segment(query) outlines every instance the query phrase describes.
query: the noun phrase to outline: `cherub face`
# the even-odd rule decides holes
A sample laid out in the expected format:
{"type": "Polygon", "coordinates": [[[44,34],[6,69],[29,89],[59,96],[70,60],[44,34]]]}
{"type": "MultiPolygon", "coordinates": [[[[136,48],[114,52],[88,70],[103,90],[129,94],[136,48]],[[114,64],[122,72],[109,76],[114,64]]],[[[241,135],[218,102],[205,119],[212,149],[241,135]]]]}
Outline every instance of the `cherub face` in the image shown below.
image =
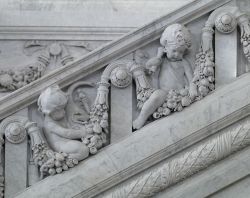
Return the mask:
{"type": "Polygon", "coordinates": [[[170,45],[166,45],[165,47],[165,51],[167,55],[167,58],[171,61],[178,61],[183,59],[183,56],[186,49],[185,46],[170,45]]]}
{"type": "Polygon", "coordinates": [[[58,121],[64,118],[65,114],[65,110],[63,109],[58,109],[54,110],[54,111],[50,113],[50,117],[54,120],[58,121]]]}

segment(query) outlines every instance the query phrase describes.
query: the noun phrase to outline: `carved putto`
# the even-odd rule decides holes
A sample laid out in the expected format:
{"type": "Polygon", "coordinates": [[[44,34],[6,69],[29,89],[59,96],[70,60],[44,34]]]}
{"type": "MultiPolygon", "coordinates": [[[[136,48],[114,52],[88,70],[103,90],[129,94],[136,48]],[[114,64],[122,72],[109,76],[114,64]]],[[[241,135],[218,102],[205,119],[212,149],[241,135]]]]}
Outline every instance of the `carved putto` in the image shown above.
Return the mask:
{"type": "Polygon", "coordinates": [[[86,128],[84,126],[80,129],[72,129],[67,126],[66,121],[65,109],[68,99],[66,95],[60,90],[58,86],[53,86],[45,90],[40,96],[38,100],[38,105],[41,112],[45,114],[44,127],[44,132],[47,140],[51,148],[55,151],[61,153],[67,153],[69,158],[77,160],[82,160],[89,156],[89,151],[88,147],[80,142],[74,139],[79,139],[84,138],[87,134],[86,128]]]}
{"type": "MultiPolygon", "coordinates": [[[[215,27],[222,33],[230,33],[235,29],[237,24],[240,26],[241,32],[241,42],[243,46],[243,51],[249,62],[250,58],[250,41],[249,43],[250,27],[249,20],[246,14],[242,12],[236,7],[228,7],[215,10],[210,16],[207,21],[204,28],[202,29],[201,44],[200,48],[196,55],[194,64],[190,63],[184,56],[191,46],[191,36],[189,30],[181,24],[173,24],[167,27],[161,36],[160,41],[161,47],[158,48],[156,57],[151,58],[145,63],[137,61],[135,57],[133,63],[130,63],[130,70],[133,74],[136,83],[137,99],[137,106],[140,112],[139,116],[137,118],[133,123],[133,128],[138,129],[142,127],[150,117],[157,119],[166,116],[175,111],[180,111],[195,101],[204,97],[215,88],[214,68],[213,37],[214,32],[213,27],[215,27]],[[147,78],[147,73],[152,76],[157,74],[158,83],[158,87],[152,87],[147,78]]],[[[139,55],[135,51],[134,56],[139,55]]]]}
{"type": "MultiPolygon", "coordinates": [[[[250,26],[248,16],[234,7],[229,9],[217,9],[209,17],[202,31],[200,48],[195,55],[195,61],[191,62],[187,57],[192,45],[192,34],[186,26],[178,23],[167,26],[159,39],[159,45],[153,57],[149,57],[149,53],[140,49],[133,52],[133,58],[114,61],[107,66],[103,72],[97,90],[96,83],[91,82],[79,81],[71,85],[66,91],[62,91],[58,85],[47,87],[40,95],[37,102],[39,111],[43,114],[42,126],[40,129],[37,123],[25,118],[8,118],[1,122],[0,151],[4,140],[1,136],[5,135],[8,141],[14,144],[21,143],[28,135],[31,141],[32,156],[35,163],[39,168],[41,178],[50,175],[58,174],[75,166],[81,161],[96,153],[109,142],[109,111],[110,107],[109,100],[109,88],[111,83],[117,88],[125,88],[135,81],[137,107],[138,115],[131,127],[139,129],[149,122],[180,111],[206,96],[215,89],[215,68],[213,46],[214,27],[221,33],[230,33],[239,25],[241,32],[241,41],[246,58],[250,61],[250,26]],[[94,100],[90,99],[86,87],[95,89],[96,96],[94,100]],[[152,86],[152,79],[157,82],[152,86]]],[[[38,56],[36,63],[19,71],[0,71],[0,91],[15,90],[41,77],[49,63],[51,58],[60,58],[62,66],[72,60],[65,44],[55,42],[49,45],[34,42],[26,46],[29,49],[39,45],[43,47],[42,54],[38,56]]]]}
{"type": "MultiPolygon", "coordinates": [[[[146,62],[146,65],[141,65],[135,61],[135,65],[138,67],[145,67],[149,74],[154,74],[158,69],[158,77],[157,75],[159,89],[151,87],[149,84],[145,87],[140,86],[142,80],[138,78],[133,66],[131,70],[138,82],[137,84],[137,98],[140,104],[138,107],[142,109],[138,117],[133,123],[133,127],[137,129],[141,128],[152,114],[155,119],[161,118],[160,117],[169,115],[171,111],[181,111],[185,106],[189,106],[197,95],[197,89],[194,83],[192,82],[194,73],[191,64],[184,57],[186,53],[191,46],[191,36],[189,30],[184,26],[180,24],[172,24],[165,29],[160,39],[161,47],[158,48],[157,55],[146,62]]],[[[141,75],[145,75],[143,69],[141,69],[141,75]]],[[[145,77],[143,81],[147,81],[147,78],[145,77]]]]}

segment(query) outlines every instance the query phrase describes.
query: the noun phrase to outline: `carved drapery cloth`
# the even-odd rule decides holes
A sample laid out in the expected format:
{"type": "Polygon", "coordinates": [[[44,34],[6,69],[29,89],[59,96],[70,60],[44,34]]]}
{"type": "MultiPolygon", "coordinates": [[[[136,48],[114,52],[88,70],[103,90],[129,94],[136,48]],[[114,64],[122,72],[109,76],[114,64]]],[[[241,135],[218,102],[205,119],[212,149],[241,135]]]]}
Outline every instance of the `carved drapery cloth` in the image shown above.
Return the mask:
{"type": "Polygon", "coordinates": [[[237,123],[230,126],[223,130],[223,132],[218,135],[214,135],[213,137],[198,145],[191,148],[187,152],[178,154],[179,155],[170,160],[168,160],[157,167],[149,171],[144,172],[139,176],[133,178],[126,183],[118,186],[111,192],[101,197],[104,198],[126,198],[149,197],[153,196],[163,190],[169,187],[206,168],[210,165],[228,156],[234,152],[238,151],[250,145],[250,122],[249,117],[237,123]]]}

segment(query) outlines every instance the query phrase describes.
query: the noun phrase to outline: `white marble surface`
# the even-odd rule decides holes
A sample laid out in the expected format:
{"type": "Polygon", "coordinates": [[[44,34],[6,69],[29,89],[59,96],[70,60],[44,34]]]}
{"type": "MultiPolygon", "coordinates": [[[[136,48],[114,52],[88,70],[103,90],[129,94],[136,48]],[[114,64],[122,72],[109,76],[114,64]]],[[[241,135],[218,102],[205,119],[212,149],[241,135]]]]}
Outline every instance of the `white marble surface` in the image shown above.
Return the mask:
{"type": "Polygon", "coordinates": [[[112,28],[121,27],[138,27],[172,11],[195,0],[138,0],[94,0],[96,1],[88,0],[45,0],[1,0],[0,7],[0,26],[70,26],[93,27],[108,27],[112,28]]]}
{"type": "MultiPolygon", "coordinates": [[[[64,174],[49,178],[30,188],[18,196],[19,198],[30,197],[72,197],[85,190],[87,196],[92,193],[100,192],[100,188],[104,188],[110,186],[143,169],[160,160],[156,153],[161,151],[165,152],[164,158],[180,150],[206,136],[213,133],[220,128],[234,120],[239,118],[247,113],[248,108],[244,107],[250,103],[250,75],[245,75],[235,82],[222,88],[217,90],[211,95],[188,108],[181,113],[177,113],[167,118],[154,122],[136,133],[132,136],[102,150],[99,154],[84,162],[69,172],[64,174]],[[233,113],[235,117],[230,117],[224,118],[233,113]],[[149,159],[153,156],[156,156],[156,160],[149,159]]],[[[78,26],[103,28],[101,29],[110,28],[116,31],[116,28],[123,28],[127,29],[139,26],[152,20],[170,11],[191,1],[177,0],[179,1],[169,0],[168,4],[164,0],[152,1],[126,1],[81,1],[57,0],[52,2],[52,0],[44,1],[25,0],[13,1],[2,0],[0,7],[3,11],[0,14],[0,31],[2,26],[65,26],[74,27],[78,26]],[[140,11],[143,6],[144,11],[140,11]]],[[[250,182],[247,178],[231,188],[214,194],[214,198],[229,197],[229,195],[236,195],[243,187],[250,182]]],[[[240,6],[249,5],[246,0],[240,6]]],[[[131,133],[129,125],[124,127],[131,133]]],[[[199,37],[195,35],[195,40],[199,40],[199,37]]],[[[236,172],[232,175],[236,176],[240,172],[236,172]]],[[[246,190],[242,195],[249,193],[246,190]]],[[[16,62],[15,57],[11,61],[16,62]]],[[[207,185],[204,180],[203,186],[207,185]]],[[[234,161],[229,161],[235,165],[234,161]]],[[[201,195],[197,193],[197,198],[201,195]]]]}
{"type": "Polygon", "coordinates": [[[236,81],[222,88],[218,88],[214,93],[181,112],[160,120],[154,122],[141,129],[133,135],[113,145],[106,147],[97,155],[85,161],[70,171],[63,174],[48,178],[36,184],[16,197],[20,198],[36,196],[37,198],[44,197],[60,197],[63,195],[67,197],[75,196],[82,192],[86,193],[80,196],[87,197],[94,193],[98,193],[100,189],[103,189],[124,179],[130,175],[142,170],[151,164],[163,159],[162,156],[167,157],[173,153],[183,149],[189,145],[194,143],[200,139],[208,136],[234,121],[246,115],[247,111],[247,106],[250,102],[250,73],[242,76],[236,81]],[[156,158],[158,152],[161,152],[161,158],[156,158]]]}

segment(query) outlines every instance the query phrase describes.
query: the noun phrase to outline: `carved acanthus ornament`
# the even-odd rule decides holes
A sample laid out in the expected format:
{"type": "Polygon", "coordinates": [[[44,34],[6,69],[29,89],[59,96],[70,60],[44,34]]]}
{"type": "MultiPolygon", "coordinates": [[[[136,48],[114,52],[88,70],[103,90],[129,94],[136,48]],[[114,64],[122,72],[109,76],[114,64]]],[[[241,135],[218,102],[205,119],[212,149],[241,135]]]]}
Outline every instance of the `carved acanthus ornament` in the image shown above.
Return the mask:
{"type": "Polygon", "coordinates": [[[33,41],[27,41],[24,46],[24,53],[28,55],[29,56],[38,51],[46,50],[50,59],[54,60],[54,65],[58,65],[59,63],[63,66],[71,62],[75,59],[70,52],[69,48],[75,47],[80,48],[87,50],[87,52],[89,52],[93,50],[93,48],[90,43],[83,41],[74,42],[69,43],[60,41],[57,41],[50,43],[45,42],[36,40],[31,40],[33,41]]]}
{"type": "Polygon", "coordinates": [[[13,91],[18,89],[36,80],[41,77],[44,73],[49,63],[49,58],[46,52],[44,52],[37,58],[37,62],[34,63],[24,67],[23,69],[17,70],[0,70],[0,92],[13,91]]]}
{"type": "Polygon", "coordinates": [[[75,44],[68,44],[61,42],[53,42],[52,44],[48,44],[35,40],[33,41],[27,41],[24,46],[24,54],[30,55],[35,52],[40,51],[40,55],[38,55],[36,62],[26,66],[24,68],[16,70],[0,70],[0,92],[14,91],[34,81],[43,76],[49,64],[53,61],[54,66],[58,65],[57,64],[57,59],[59,59],[62,66],[63,66],[74,60],[74,57],[70,53],[68,48],[71,47],[85,48],[88,52],[93,50],[92,46],[87,42],[79,42],[75,44]]]}

